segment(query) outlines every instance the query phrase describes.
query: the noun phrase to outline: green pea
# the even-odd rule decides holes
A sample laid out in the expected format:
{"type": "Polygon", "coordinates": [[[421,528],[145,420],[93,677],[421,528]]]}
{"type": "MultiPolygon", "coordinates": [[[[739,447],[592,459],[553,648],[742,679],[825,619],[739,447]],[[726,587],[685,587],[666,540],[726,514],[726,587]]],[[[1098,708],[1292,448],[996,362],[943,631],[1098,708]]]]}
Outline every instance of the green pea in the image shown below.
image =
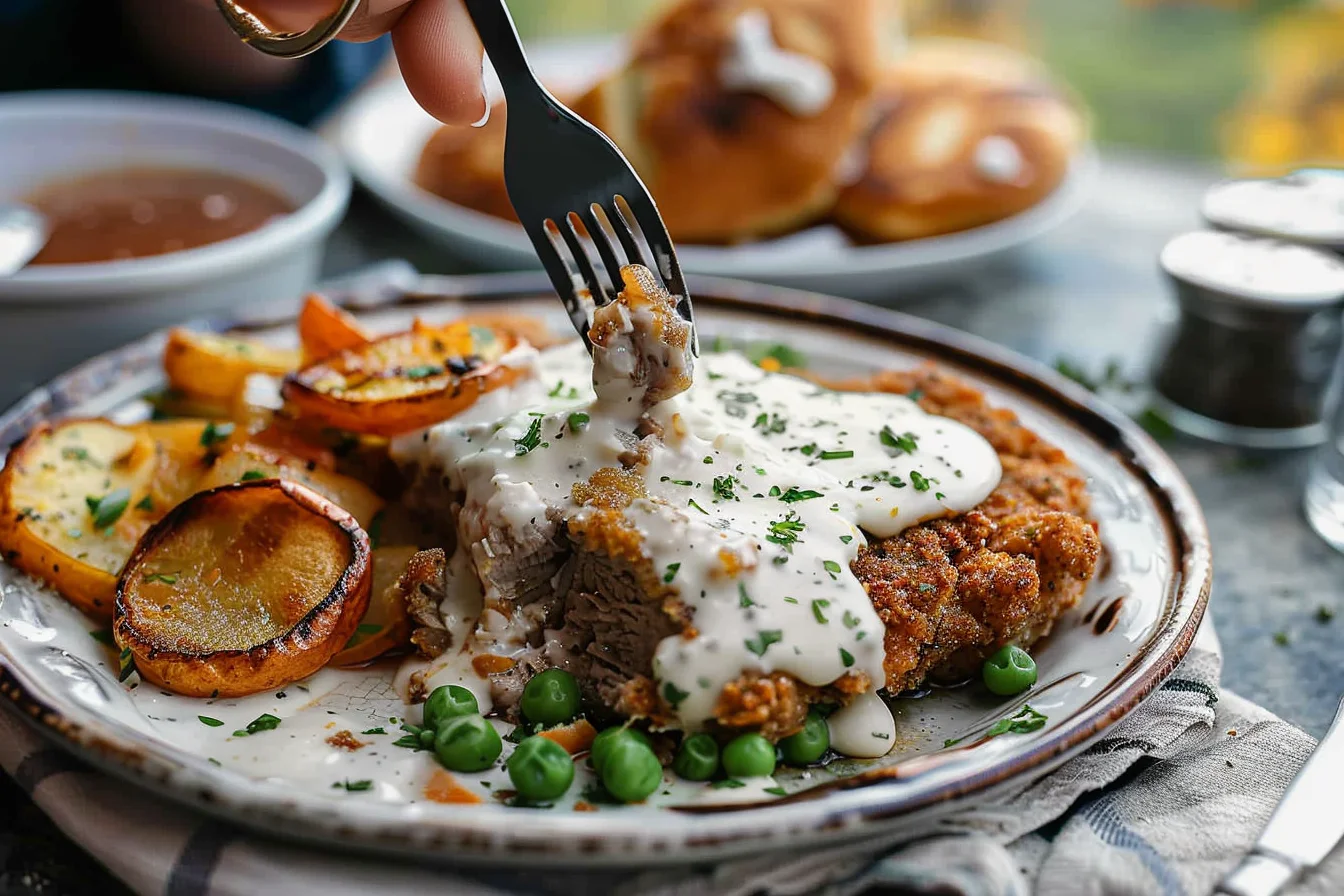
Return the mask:
{"type": "Polygon", "coordinates": [[[455,716],[480,714],[478,703],[472,691],[457,685],[448,685],[435,688],[424,705],[424,728],[435,729],[444,721],[455,716]]]}
{"type": "Polygon", "coordinates": [[[993,693],[1000,696],[1010,696],[1018,694],[1026,690],[1037,682],[1037,667],[1031,656],[1020,647],[1009,645],[999,649],[985,660],[982,669],[982,677],[987,688],[993,693]]]}
{"type": "Polygon", "coordinates": [[[476,772],[490,767],[502,753],[502,740],[492,724],[481,716],[474,714],[451,717],[444,721],[438,729],[434,744],[434,750],[440,762],[449,770],[461,772],[476,772]]]}
{"type": "Polygon", "coordinates": [[[662,783],[662,767],[653,750],[634,737],[616,738],[607,750],[600,774],[604,786],[611,795],[622,802],[631,803],[643,800],[655,792],[662,783]]]}
{"type": "Polygon", "coordinates": [[[800,731],[780,741],[778,745],[784,762],[793,765],[807,765],[818,761],[828,751],[830,743],[828,723],[817,712],[809,712],[803,727],[800,731]]]}
{"type": "Polygon", "coordinates": [[[631,738],[652,749],[652,743],[646,734],[639,730],[623,726],[615,726],[604,730],[596,736],[590,749],[590,761],[593,768],[600,776],[611,747],[618,741],[627,738],[631,738]]]}
{"type": "Polygon", "coordinates": [[[567,751],[556,743],[544,737],[533,736],[522,741],[508,759],[506,766],[510,779],[518,793],[525,800],[541,802],[557,799],[568,790],[574,779],[574,767],[572,758],[567,751]]]}
{"type": "Polygon", "coordinates": [[[683,741],[673,762],[673,770],[682,778],[694,781],[705,781],[711,779],[717,772],[719,765],[719,748],[715,740],[707,734],[700,733],[689,737],[683,741]]]}
{"type": "Polygon", "coordinates": [[[731,777],[765,777],[773,774],[776,764],[775,746],[762,736],[753,732],[736,737],[725,746],[722,752],[722,762],[725,772],[731,777]]]}
{"type": "Polygon", "coordinates": [[[529,721],[550,725],[569,721],[578,714],[580,707],[580,695],[578,683],[572,674],[560,669],[548,669],[533,676],[524,688],[520,703],[521,710],[529,721]]]}

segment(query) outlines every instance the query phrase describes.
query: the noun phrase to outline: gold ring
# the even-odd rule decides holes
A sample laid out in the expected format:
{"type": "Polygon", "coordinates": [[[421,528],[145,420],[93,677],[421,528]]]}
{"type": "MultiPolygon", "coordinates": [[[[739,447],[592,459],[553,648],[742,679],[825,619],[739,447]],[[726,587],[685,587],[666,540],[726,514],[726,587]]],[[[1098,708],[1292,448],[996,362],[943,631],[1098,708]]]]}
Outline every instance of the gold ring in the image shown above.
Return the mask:
{"type": "Polygon", "coordinates": [[[235,0],[216,0],[216,4],[230,26],[243,41],[269,55],[284,58],[297,58],[314,52],[332,40],[354,15],[360,0],[343,0],[335,12],[319,21],[311,28],[298,32],[274,30],[235,0]]]}

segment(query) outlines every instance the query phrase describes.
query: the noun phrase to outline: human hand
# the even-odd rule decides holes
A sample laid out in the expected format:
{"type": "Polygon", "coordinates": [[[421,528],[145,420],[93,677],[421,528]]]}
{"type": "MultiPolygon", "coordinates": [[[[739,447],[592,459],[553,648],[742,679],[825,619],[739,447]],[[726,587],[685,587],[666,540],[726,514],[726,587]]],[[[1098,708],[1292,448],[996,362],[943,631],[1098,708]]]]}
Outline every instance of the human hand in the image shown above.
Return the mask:
{"type": "MultiPolygon", "coordinates": [[[[482,77],[483,51],[472,22],[461,0],[364,0],[337,38],[352,41],[368,41],[390,32],[398,65],[413,96],[427,112],[445,123],[468,124],[485,118],[487,107],[482,77]]],[[[303,31],[336,9],[336,0],[243,0],[241,5],[273,27],[303,31]]]]}

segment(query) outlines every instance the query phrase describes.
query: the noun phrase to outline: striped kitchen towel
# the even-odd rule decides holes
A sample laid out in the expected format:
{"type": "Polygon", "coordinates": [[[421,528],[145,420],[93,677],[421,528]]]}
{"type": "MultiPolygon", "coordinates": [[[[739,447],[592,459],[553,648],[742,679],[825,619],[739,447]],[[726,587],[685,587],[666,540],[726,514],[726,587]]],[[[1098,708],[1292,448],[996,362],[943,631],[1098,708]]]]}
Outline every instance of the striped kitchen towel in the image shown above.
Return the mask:
{"type": "MultiPolygon", "coordinates": [[[[1222,656],[1208,625],[1180,668],[1150,699],[1083,754],[1005,798],[965,810],[919,841],[895,844],[876,839],[797,855],[766,855],[713,866],[649,871],[515,871],[429,868],[323,852],[264,839],[199,815],[89,768],[44,741],[10,712],[0,713],[0,764],[57,824],[137,893],[170,896],[253,896],[258,893],[323,896],[376,892],[390,896],[449,893],[482,896],[621,892],[676,896],[788,896],[910,893],[946,896],[1017,896],[1021,894],[1205,894],[1251,845],[1280,796],[1314,745],[1310,736],[1218,686],[1222,656]]],[[[1344,893],[1343,851],[1306,879],[1296,892],[1316,894],[1344,893]]]]}

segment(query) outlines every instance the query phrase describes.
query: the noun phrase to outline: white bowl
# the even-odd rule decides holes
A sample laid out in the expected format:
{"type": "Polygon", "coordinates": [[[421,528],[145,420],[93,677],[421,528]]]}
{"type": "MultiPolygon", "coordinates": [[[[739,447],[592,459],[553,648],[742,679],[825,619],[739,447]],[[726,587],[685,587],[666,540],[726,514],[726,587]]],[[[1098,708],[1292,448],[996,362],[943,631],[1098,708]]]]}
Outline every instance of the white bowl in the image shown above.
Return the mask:
{"type": "Polygon", "coordinates": [[[269,187],[289,199],[297,210],[240,237],[160,256],[88,264],[32,266],[0,282],[0,407],[75,362],[171,323],[262,305],[275,312],[295,303],[316,278],[324,241],[345,212],[351,180],[338,155],[312,134],[296,126],[240,107],[198,100],[113,92],[39,92],[0,96],[0,200],[21,198],[42,184],[94,171],[131,167],[195,168],[226,172],[269,187]]]}

